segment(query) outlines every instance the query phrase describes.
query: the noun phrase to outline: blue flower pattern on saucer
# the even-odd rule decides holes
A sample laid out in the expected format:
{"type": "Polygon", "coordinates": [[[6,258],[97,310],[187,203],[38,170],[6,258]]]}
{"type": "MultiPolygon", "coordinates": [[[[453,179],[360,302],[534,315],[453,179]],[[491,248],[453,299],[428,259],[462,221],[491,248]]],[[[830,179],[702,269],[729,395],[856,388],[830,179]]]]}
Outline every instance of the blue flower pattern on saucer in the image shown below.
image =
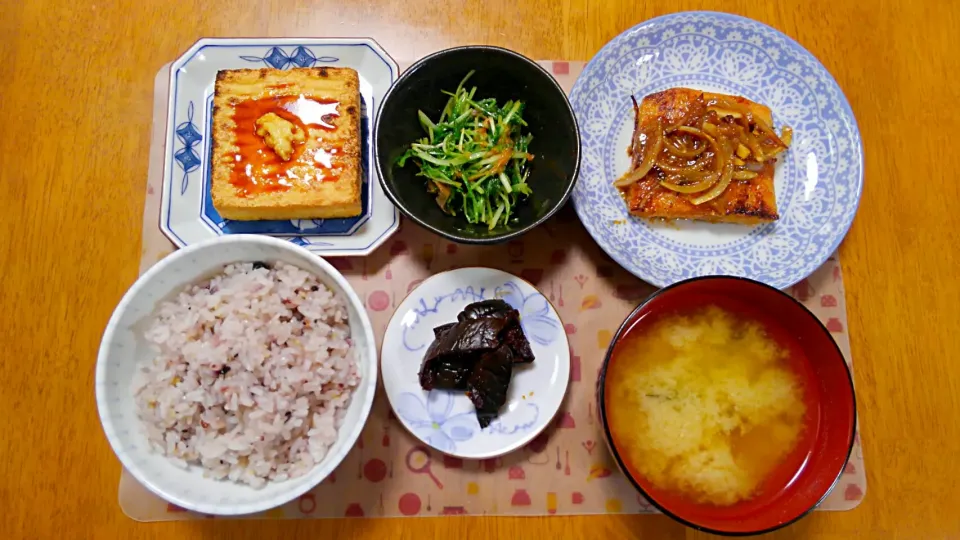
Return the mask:
{"type": "Polygon", "coordinates": [[[394,406],[396,412],[407,424],[416,436],[431,446],[445,452],[456,451],[457,444],[468,441],[478,434],[499,435],[511,435],[528,431],[535,426],[539,417],[539,407],[534,402],[524,403],[520,406],[519,413],[512,415],[513,420],[505,425],[502,418],[497,418],[487,428],[481,429],[473,409],[453,414],[455,401],[450,391],[434,390],[427,393],[425,402],[421,395],[405,391],[400,395],[394,406]]]}
{"type": "Polygon", "coordinates": [[[834,79],[810,53],[776,30],[755,21],[721,13],[693,12],[665,16],[640,24],[609,42],[586,66],[569,96],[581,126],[583,157],[581,175],[573,194],[575,208],[586,228],[601,247],[624,268],[652,284],[662,286],[696,276],[714,274],[747,276],[780,288],[788,287],[811,273],[834,252],[852,223],[862,190],[863,168],[861,139],[851,109],[834,79]],[[777,198],[781,219],[774,224],[765,224],[716,241],[690,243],[630,216],[613,182],[621,171],[615,170],[616,157],[626,148],[617,142],[632,122],[630,95],[640,97],[679,85],[744,95],[773,109],[776,126],[790,125],[794,130],[794,141],[777,174],[788,180],[778,188],[777,198]]]}
{"type": "Polygon", "coordinates": [[[554,341],[561,328],[559,321],[550,313],[550,307],[545,297],[539,293],[535,293],[525,296],[515,282],[508,282],[494,290],[494,297],[504,300],[520,313],[521,325],[528,339],[542,345],[548,345],[554,341]]]}
{"type": "Polygon", "coordinates": [[[275,69],[284,69],[289,66],[305,68],[314,66],[317,62],[324,63],[336,63],[340,59],[330,56],[323,56],[317,57],[309,48],[302,46],[298,46],[289,54],[284,51],[281,47],[273,47],[269,49],[263,57],[247,55],[241,55],[240,58],[249,62],[255,62],[264,64],[275,69]]]}
{"type": "MultiPolygon", "coordinates": [[[[424,298],[417,299],[417,307],[413,309],[416,319],[410,324],[403,327],[403,344],[407,351],[414,352],[422,350],[429,344],[424,342],[418,343],[414,342],[412,336],[416,328],[429,316],[438,313],[440,305],[445,302],[463,304],[475,302],[490,298],[501,298],[520,313],[521,325],[528,339],[542,345],[548,345],[554,342],[561,329],[561,324],[551,312],[548,301],[540,292],[534,292],[525,296],[518,284],[512,281],[508,281],[490,291],[482,287],[478,288],[471,286],[456,289],[446,294],[435,296],[431,301],[424,298]]],[[[430,324],[435,327],[447,321],[435,321],[430,324]]]]}
{"type": "Polygon", "coordinates": [[[175,131],[177,139],[182,145],[174,154],[174,158],[177,162],[183,171],[183,175],[180,185],[180,194],[183,195],[188,187],[189,175],[200,167],[201,163],[200,157],[194,148],[197,145],[202,141],[202,137],[193,121],[194,113],[194,103],[191,101],[188,106],[187,113],[187,120],[181,123],[176,127],[175,131]]]}
{"type": "Polygon", "coordinates": [[[469,441],[480,429],[473,410],[451,415],[455,401],[449,392],[435,390],[427,394],[426,403],[418,396],[410,392],[402,393],[395,407],[397,414],[403,418],[419,438],[441,451],[453,451],[457,442],[469,441]]]}

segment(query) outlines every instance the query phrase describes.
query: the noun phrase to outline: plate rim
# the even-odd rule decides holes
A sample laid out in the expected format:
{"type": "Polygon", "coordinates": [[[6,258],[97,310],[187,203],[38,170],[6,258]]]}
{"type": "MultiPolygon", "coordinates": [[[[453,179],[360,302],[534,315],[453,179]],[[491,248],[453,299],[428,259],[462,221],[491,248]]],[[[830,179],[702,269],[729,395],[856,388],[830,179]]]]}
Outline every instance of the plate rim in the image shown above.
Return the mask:
{"type": "MultiPolygon", "coordinates": [[[[170,184],[173,172],[171,138],[175,129],[173,124],[177,97],[173,90],[176,71],[189,62],[199,51],[208,46],[241,45],[255,46],[328,45],[365,45],[384,61],[391,73],[391,79],[384,95],[400,76],[400,68],[397,62],[376,39],[367,36],[347,37],[280,37],[259,36],[255,37],[201,37],[195,41],[173,60],[164,66],[170,71],[166,76],[167,84],[166,112],[164,120],[163,153],[161,168],[161,182],[160,205],[157,219],[158,227],[165,237],[179,249],[209,239],[205,238],[193,243],[183,241],[163,217],[170,209],[170,184]]],[[[245,233],[237,234],[258,234],[289,241],[299,238],[315,239],[325,245],[293,242],[315,254],[322,256],[368,256],[400,229],[400,212],[384,194],[377,199],[383,204],[389,203],[392,208],[391,222],[364,247],[352,248],[336,247],[335,242],[352,236],[362,227],[373,223],[372,211],[364,223],[358,223],[353,232],[348,234],[316,235],[245,233]]],[[[375,164],[371,168],[369,177],[371,204],[377,195],[375,190],[380,186],[375,164]]],[[[374,146],[373,129],[383,100],[369,116],[371,124],[370,144],[374,146]]],[[[232,236],[216,233],[209,238],[232,236]]],[[[203,216],[197,216],[198,223],[203,221],[203,216]]]]}
{"type": "Polygon", "coordinates": [[[418,283],[416,287],[407,292],[394,310],[385,328],[379,351],[380,365],[379,373],[390,410],[404,430],[415,440],[414,448],[419,446],[441,454],[462,459],[481,460],[497,458],[521,449],[535,439],[554,423],[566,400],[570,388],[572,355],[570,351],[570,345],[564,324],[559,312],[547,296],[530,281],[498,268],[476,265],[445,270],[428,276],[418,283]],[[492,271],[526,284],[533,290],[542,295],[547,303],[556,315],[561,327],[560,334],[566,347],[559,364],[560,370],[566,372],[565,380],[562,386],[563,391],[555,409],[545,416],[543,423],[516,442],[493,451],[477,455],[466,455],[442,450],[423,440],[414,433],[396,410],[387,387],[387,375],[382,365],[384,361],[383,349],[385,345],[387,333],[398,317],[400,306],[410,298],[418,289],[442,275],[454,273],[465,270],[475,270],[492,271]]]}
{"type": "MultiPolygon", "coordinates": [[[[865,182],[865,164],[863,140],[855,114],[846,95],[834,76],[815,55],[794,39],[777,28],[754,19],[735,14],[708,10],[689,10],[657,16],[631,26],[610,39],[587,61],[571,89],[570,96],[583,88],[586,74],[599,63],[602,56],[611,52],[615,41],[628,34],[646,30],[659,24],[688,16],[702,16],[713,19],[743,23],[757,26],[778,37],[793,49],[813,62],[825,76],[826,83],[833,86],[837,92],[840,107],[849,120],[850,128],[855,144],[850,150],[859,164],[859,171],[855,177],[855,185],[851,186],[851,196],[854,200],[849,219],[842,223],[839,234],[834,235],[828,250],[817,259],[821,259],[811,272],[790,276],[785,280],[775,283],[756,275],[729,275],[756,280],[781,289],[786,289],[807,278],[817,268],[821,266],[836,252],[850,230],[859,210],[865,182]]],[[[596,244],[621,267],[641,280],[661,288],[695,276],[679,277],[665,281],[651,275],[643,275],[642,268],[634,268],[636,264],[623,262],[619,255],[595,237],[591,228],[586,226],[589,217],[575,190],[571,198],[575,211],[596,244]]]]}

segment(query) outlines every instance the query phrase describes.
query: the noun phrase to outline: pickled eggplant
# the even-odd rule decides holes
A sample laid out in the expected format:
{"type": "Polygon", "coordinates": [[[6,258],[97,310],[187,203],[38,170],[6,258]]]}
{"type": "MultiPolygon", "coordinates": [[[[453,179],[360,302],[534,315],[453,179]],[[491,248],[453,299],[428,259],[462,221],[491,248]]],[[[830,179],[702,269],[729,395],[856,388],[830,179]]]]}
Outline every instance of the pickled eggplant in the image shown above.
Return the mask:
{"type": "Polygon", "coordinates": [[[521,325],[519,312],[502,300],[496,299],[477,302],[468,305],[458,314],[457,322],[440,325],[433,329],[435,339],[427,349],[419,374],[420,386],[425,390],[439,390],[466,391],[475,408],[481,428],[485,428],[498,417],[500,408],[506,403],[514,364],[534,362],[534,354],[521,325]]]}

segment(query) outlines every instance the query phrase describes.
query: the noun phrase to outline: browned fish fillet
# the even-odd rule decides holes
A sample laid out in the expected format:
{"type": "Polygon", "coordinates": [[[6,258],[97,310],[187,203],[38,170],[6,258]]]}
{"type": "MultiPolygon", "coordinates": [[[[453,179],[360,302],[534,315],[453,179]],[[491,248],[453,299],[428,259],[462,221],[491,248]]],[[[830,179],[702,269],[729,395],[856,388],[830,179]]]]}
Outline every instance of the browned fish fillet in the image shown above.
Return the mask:
{"type": "MultiPolygon", "coordinates": [[[[679,193],[663,186],[661,181],[670,181],[670,174],[656,165],[639,180],[620,189],[631,214],[644,218],[685,219],[748,224],[778,220],[774,188],[774,158],[766,155],[762,161],[749,158],[737,160],[736,175],[719,195],[708,201],[696,205],[694,200],[711,190],[695,193],[679,193]]],[[[772,126],[772,116],[769,108],[741,97],[707,93],[685,88],[673,88],[644,97],[638,108],[635,130],[658,124],[668,131],[680,125],[700,128],[710,105],[712,121],[731,123],[734,121],[716,102],[733,103],[746,113],[740,117],[751,117],[767,126],[772,126]]],[[[770,134],[761,141],[769,154],[774,155],[786,149],[786,144],[770,130],[770,134]]],[[[630,151],[633,161],[631,170],[639,168],[643,157],[641,148],[632,145],[630,151]]],[[[738,158],[735,147],[730,149],[730,159],[738,158]]],[[[714,138],[723,139],[722,134],[714,138]]],[[[734,116],[739,113],[728,111],[734,116]]],[[[731,139],[727,144],[737,142],[731,139]]]]}

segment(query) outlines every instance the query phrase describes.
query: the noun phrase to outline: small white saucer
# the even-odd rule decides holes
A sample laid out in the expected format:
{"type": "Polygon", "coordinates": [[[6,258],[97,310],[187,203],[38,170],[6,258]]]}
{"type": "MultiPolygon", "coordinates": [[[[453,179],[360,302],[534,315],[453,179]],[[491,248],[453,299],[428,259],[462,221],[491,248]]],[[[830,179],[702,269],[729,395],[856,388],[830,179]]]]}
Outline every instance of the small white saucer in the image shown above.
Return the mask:
{"type": "Polygon", "coordinates": [[[393,410],[405,428],[426,445],[451,456],[470,459],[486,459],[502,455],[522,447],[536,437],[553,419],[561,404],[568,385],[570,369],[570,350],[564,328],[556,311],[543,294],[528,282],[503,271],[487,268],[463,268],[434,275],[422,282],[399,306],[388,325],[382,345],[381,362],[384,385],[393,410]],[[501,298],[520,312],[522,327],[536,357],[532,364],[515,366],[506,403],[497,418],[487,428],[481,429],[472,404],[464,391],[424,390],[420,387],[418,375],[423,356],[434,337],[433,328],[442,324],[456,321],[458,313],[469,303],[492,298],[501,298]]]}

